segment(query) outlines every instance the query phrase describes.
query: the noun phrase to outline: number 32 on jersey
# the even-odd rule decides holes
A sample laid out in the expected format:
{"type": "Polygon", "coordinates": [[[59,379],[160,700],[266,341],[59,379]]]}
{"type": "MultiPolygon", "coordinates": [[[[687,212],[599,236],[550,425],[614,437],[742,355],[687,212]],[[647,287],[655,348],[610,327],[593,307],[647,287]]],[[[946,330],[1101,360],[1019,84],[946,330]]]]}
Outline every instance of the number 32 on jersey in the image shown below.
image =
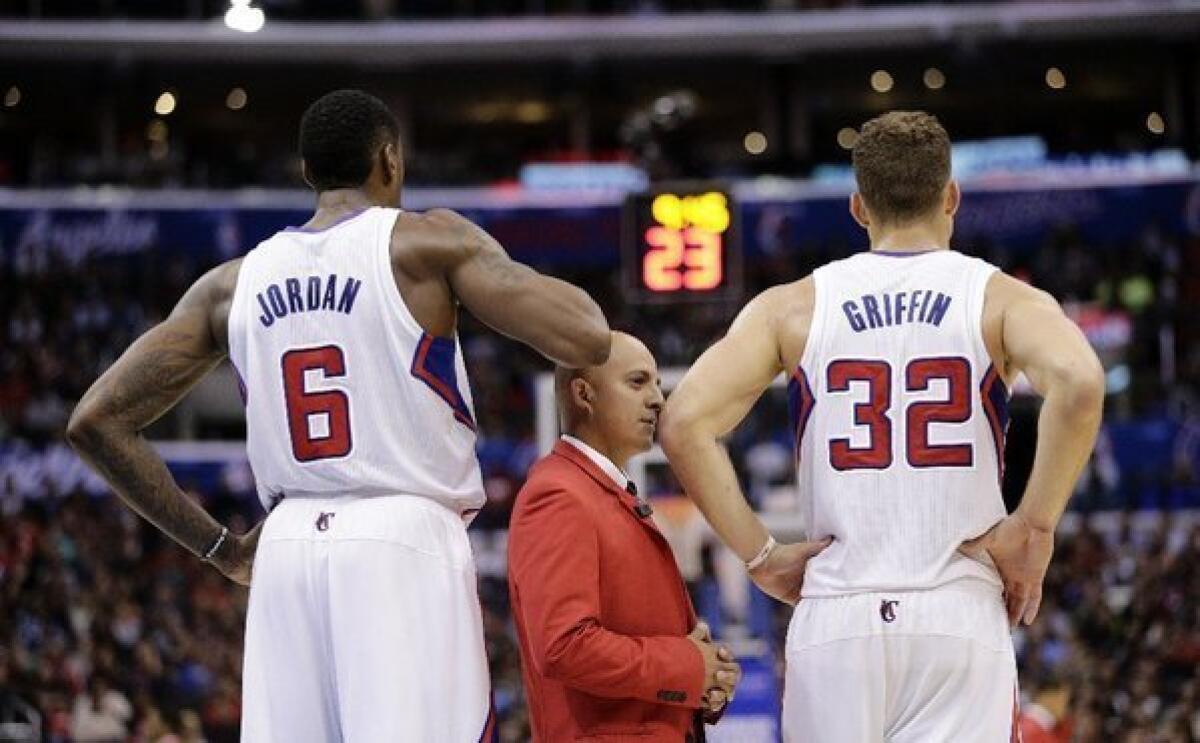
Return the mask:
{"type": "MultiPolygon", "coordinates": [[[[967,422],[972,416],[971,369],[968,359],[960,357],[932,357],[912,359],[906,366],[903,377],[905,391],[915,393],[928,391],[935,380],[945,380],[945,399],[915,401],[908,404],[897,419],[905,428],[905,456],[909,465],[915,467],[968,467],[974,464],[974,452],[972,443],[930,443],[929,428],[932,423],[954,424],[967,422]]],[[[888,469],[894,462],[893,431],[894,401],[892,367],[887,361],[863,359],[840,359],[830,363],[826,370],[826,387],[830,394],[855,394],[852,383],[865,383],[866,396],[854,396],[853,423],[856,427],[865,427],[868,434],[866,446],[854,446],[848,436],[829,439],[829,456],[832,467],[838,471],[888,469]]]]}

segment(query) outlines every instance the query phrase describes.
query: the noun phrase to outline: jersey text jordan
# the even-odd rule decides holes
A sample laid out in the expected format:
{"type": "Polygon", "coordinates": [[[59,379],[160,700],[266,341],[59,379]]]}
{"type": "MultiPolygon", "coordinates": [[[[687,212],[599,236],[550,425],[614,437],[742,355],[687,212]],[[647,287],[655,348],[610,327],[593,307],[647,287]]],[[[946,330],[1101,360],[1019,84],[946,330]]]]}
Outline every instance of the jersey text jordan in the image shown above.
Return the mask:
{"type": "Polygon", "coordinates": [[[347,276],[338,294],[338,276],[330,273],[327,277],[310,276],[303,280],[296,278],[288,278],[281,284],[273,283],[263,292],[258,292],[256,298],[262,312],[258,319],[264,327],[271,327],[276,320],[291,314],[321,310],[334,311],[350,314],[363,281],[347,276]]]}

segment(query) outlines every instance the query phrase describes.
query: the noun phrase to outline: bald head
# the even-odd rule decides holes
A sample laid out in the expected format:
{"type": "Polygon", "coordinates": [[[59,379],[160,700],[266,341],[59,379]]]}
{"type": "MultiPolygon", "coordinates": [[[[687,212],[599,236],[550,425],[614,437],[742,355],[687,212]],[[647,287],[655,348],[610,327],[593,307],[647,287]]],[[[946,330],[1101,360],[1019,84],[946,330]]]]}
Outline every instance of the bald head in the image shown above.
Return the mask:
{"type": "MultiPolygon", "coordinates": [[[[610,356],[603,365],[578,369],[555,368],[556,400],[563,430],[586,441],[591,438],[614,447],[614,452],[603,452],[618,463],[618,456],[628,456],[650,447],[662,400],[657,365],[650,351],[640,340],[626,333],[613,332],[610,356]]],[[[594,441],[587,442],[599,448],[594,441]]]]}

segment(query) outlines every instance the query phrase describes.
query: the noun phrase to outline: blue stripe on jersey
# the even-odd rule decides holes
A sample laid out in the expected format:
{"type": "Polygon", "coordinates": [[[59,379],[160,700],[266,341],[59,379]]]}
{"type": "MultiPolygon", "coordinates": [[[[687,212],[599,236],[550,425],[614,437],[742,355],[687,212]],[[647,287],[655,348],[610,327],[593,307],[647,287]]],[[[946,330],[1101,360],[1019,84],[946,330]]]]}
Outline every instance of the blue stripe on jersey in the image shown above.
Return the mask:
{"type": "Polygon", "coordinates": [[[803,369],[798,365],[789,379],[788,388],[788,403],[789,419],[794,436],[794,456],[798,465],[800,456],[800,447],[804,432],[814,406],[815,400],[803,369]]]}
{"type": "Polygon", "coordinates": [[[433,336],[423,333],[415,353],[411,371],[412,375],[426,384],[452,408],[455,418],[473,431],[477,428],[470,411],[459,390],[456,372],[456,342],[452,338],[433,336]]]}
{"type": "Polygon", "coordinates": [[[984,409],[992,432],[998,464],[998,476],[1002,483],[1004,469],[1004,455],[1006,434],[1009,422],[1009,412],[1008,408],[1009,394],[1007,387],[993,365],[990,365],[980,385],[980,391],[984,409]]]}

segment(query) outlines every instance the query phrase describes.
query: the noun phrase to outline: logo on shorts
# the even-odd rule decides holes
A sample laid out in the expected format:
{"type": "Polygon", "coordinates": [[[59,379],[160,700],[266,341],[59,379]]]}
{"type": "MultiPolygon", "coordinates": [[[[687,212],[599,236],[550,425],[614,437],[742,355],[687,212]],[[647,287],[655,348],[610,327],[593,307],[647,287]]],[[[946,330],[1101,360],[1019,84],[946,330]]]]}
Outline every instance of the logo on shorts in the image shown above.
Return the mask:
{"type": "Polygon", "coordinates": [[[327,531],[330,525],[330,521],[335,514],[334,512],[321,512],[318,517],[315,524],[317,530],[322,532],[327,531]]]}
{"type": "Polygon", "coordinates": [[[900,602],[896,600],[885,600],[887,599],[881,601],[880,608],[880,616],[885,623],[892,623],[896,618],[896,608],[900,602]]]}

